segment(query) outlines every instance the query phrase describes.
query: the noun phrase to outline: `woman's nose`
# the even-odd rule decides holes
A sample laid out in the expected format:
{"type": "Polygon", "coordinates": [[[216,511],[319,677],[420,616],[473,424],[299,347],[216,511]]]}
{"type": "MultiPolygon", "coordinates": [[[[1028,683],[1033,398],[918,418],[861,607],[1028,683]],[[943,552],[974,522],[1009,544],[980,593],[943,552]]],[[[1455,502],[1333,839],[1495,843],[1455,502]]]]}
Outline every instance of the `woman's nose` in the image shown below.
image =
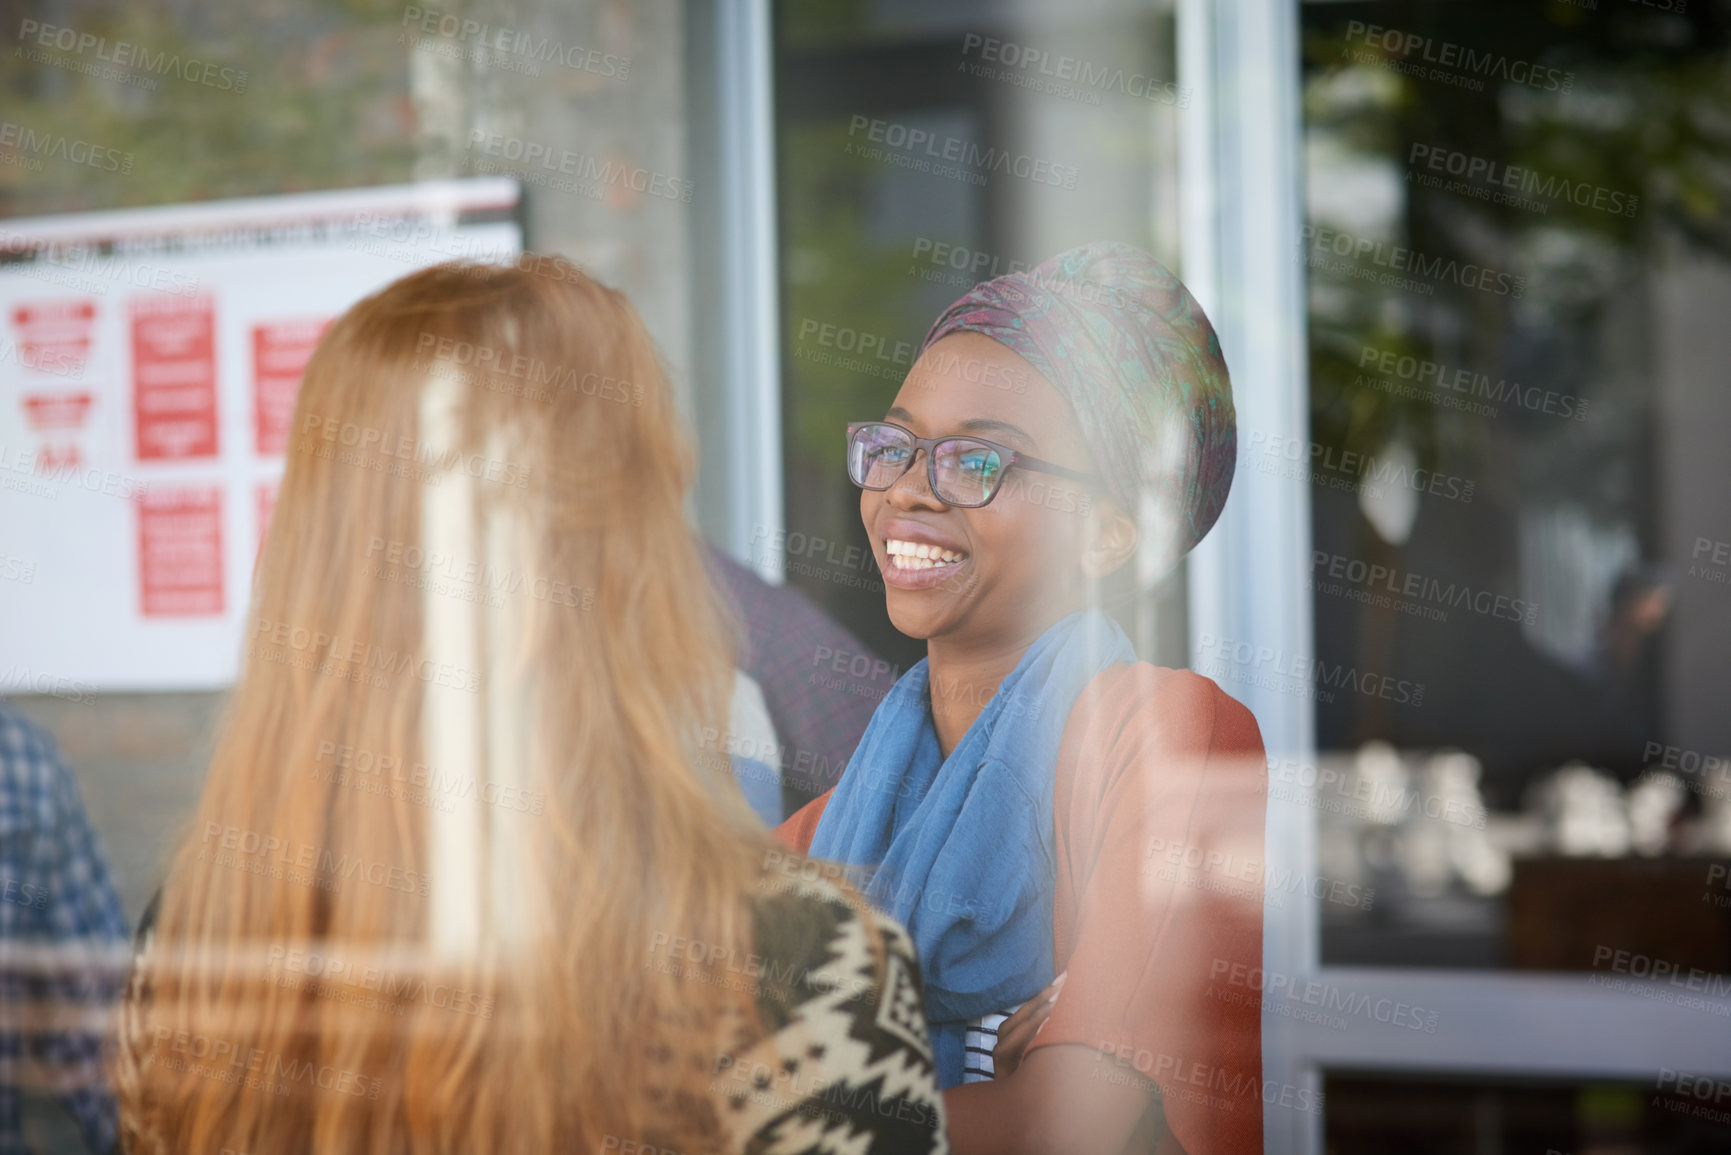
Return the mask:
{"type": "Polygon", "coordinates": [[[943,504],[931,491],[928,474],[928,465],[920,459],[928,452],[923,448],[916,448],[908,468],[892,485],[886,493],[886,499],[897,508],[912,508],[916,507],[941,508],[943,504]]]}

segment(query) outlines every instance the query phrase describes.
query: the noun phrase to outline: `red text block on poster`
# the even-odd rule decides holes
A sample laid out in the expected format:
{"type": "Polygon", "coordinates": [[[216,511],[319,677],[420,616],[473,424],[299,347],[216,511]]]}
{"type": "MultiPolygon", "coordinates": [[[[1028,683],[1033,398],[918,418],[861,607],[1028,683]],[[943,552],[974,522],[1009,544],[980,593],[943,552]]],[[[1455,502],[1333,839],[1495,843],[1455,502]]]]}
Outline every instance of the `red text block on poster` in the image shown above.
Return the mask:
{"type": "Polygon", "coordinates": [[[143,297],[134,299],[131,308],[136,454],[139,460],[171,460],[210,457],[217,455],[217,379],[214,332],[214,304],[209,297],[143,297]]]}
{"type": "Polygon", "coordinates": [[[137,498],[141,611],[144,617],[220,616],[224,609],[222,529],[223,493],[221,486],[188,486],[148,490],[137,498]]]}
{"type": "Polygon", "coordinates": [[[30,427],[37,432],[68,430],[82,430],[96,397],[91,391],[60,394],[27,394],[21,399],[30,427]]]}
{"type": "Polygon", "coordinates": [[[92,344],[97,308],[94,300],[72,299],[21,304],[14,307],[11,318],[22,351],[18,360],[24,367],[57,376],[77,376],[83,373],[92,344]]]}
{"type": "Polygon", "coordinates": [[[285,452],[294,405],[305,366],[328,324],[328,319],[270,322],[257,325],[252,329],[256,452],[265,456],[280,456],[285,452]]]}

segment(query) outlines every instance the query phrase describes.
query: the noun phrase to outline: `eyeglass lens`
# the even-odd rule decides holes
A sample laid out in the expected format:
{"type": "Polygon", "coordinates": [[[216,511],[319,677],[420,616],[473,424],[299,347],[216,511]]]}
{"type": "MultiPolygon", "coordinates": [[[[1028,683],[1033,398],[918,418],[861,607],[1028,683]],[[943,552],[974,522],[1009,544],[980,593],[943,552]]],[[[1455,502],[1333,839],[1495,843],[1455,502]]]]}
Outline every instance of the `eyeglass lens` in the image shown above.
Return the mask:
{"type": "MultiPolygon", "coordinates": [[[[1004,472],[1000,453],[988,445],[963,439],[939,441],[934,452],[935,497],[949,505],[978,506],[991,499],[1004,472]]],[[[916,450],[912,438],[901,429],[886,425],[867,425],[857,430],[850,444],[849,465],[853,481],[863,487],[876,490],[888,489],[907,470],[916,450]]]]}

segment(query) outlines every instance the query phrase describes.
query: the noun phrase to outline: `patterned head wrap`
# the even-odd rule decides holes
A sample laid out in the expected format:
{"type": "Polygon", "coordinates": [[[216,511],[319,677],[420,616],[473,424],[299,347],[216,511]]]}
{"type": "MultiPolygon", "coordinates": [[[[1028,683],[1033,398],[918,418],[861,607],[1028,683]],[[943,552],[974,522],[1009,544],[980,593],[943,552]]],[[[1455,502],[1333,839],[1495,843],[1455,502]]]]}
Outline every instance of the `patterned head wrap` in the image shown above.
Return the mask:
{"type": "Polygon", "coordinates": [[[1068,399],[1111,496],[1142,528],[1144,549],[1158,552],[1162,568],[1186,554],[1217,520],[1230,488],[1236,460],[1236,423],[1227,368],[1215,332],[1197,302],[1177,277],[1147,253],[1120,242],[1096,242],[1055,256],[1032,269],[977,284],[939,317],[922,342],[921,353],[945,336],[961,331],[982,333],[1017,353],[1068,399]]]}

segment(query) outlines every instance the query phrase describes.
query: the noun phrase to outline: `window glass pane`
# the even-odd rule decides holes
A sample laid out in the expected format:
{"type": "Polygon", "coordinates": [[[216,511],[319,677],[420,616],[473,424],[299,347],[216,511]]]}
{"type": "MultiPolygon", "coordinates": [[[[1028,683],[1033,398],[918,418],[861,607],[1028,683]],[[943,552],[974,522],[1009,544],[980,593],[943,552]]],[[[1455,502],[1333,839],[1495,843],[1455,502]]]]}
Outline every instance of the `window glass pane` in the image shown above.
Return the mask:
{"type": "Polygon", "coordinates": [[[413,53],[402,46],[401,7],[384,4],[179,5],[175,14],[155,5],[100,2],[76,5],[11,5],[6,51],[0,54],[12,161],[0,168],[0,213],[24,216],[402,182],[414,175],[417,118],[411,96],[413,53]]]}
{"type": "MultiPolygon", "coordinates": [[[[941,311],[977,281],[1027,268],[1072,246],[1107,239],[1131,242],[1177,268],[1176,117],[1189,95],[1175,83],[1172,11],[1166,3],[1120,0],[1080,8],[993,3],[951,6],[892,3],[840,5],[800,0],[776,5],[776,72],[787,534],[760,547],[783,554],[788,581],[839,618],[898,672],[923,656],[923,646],[896,634],[885,616],[882,590],[845,469],[845,424],[882,417],[911,365],[922,337],[941,311]]],[[[1182,665],[1181,579],[1168,581],[1128,612],[1144,654],[1182,665]]],[[[881,696],[893,678],[844,680],[841,691],[881,696]]]]}
{"type": "Polygon", "coordinates": [[[1450,1155],[1458,1151],[1529,1153],[1539,1154],[1599,1151],[1704,1152],[1723,1150],[1731,1140],[1731,1114],[1713,1104],[1713,1096],[1728,1085],[1669,1072],[1645,1083],[1578,1083],[1530,1080],[1495,1082],[1481,1080],[1395,1079],[1352,1073],[1330,1075],[1325,1082],[1327,1150],[1335,1155],[1376,1155],[1395,1150],[1407,1155],[1450,1155]]]}
{"type": "MultiPolygon", "coordinates": [[[[473,0],[428,5],[368,0],[24,1],[6,5],[0,35],[0,265],[8,295],[0,319],[0,611],[28,616],[51,590],[92,607],[90,613],[38,614],[59,650],[25,662],[17,633],[0,624],[0,680],[9,773],[20,742],[10,708],[51,734],[77,784],[128,926],[136,926],[199,799],[226,696],[217,678],[171,681],[165,670],[194,646],[238,655],[257,529],[267,519],[275,484],[253,491],[254,474],[281,468],[283,450],[263,448],[267,378],[275,418],[286,421],[317,326],[355,299],[419,265],[466,254],[385,231],[379,244],[353,221],[358,201],[344,201],[348,231],[310,255],[305,211],[290,224],[216,225],[211,202],[466,180],[466,187],[520,183],[523,195],[453,223],[511,235],[520,225],[527,246],[568,255],[631,298],[668,360],[676,389],[690,390],[688,212],[697,195],[685,156],[685,62],[679,5],[473,0]],[[207,411],[222,440],[205,461],[143,461],[131,450],[136,366],[127,311],[154,295],[173,304],[184,288],[201,300],[181,364],[202,362],[219,388],[207,411]],[[166,490],[193,481],[234,483],[217,512],[166,510],[161,572],[205,571],[185,557],[214,561],[222,612],[144,621],[151,637],[130,652],[145,675],[125,685],[87,683],[78,656],[122,649],[101,627],[106,615],[144,617],[143,516],[134,521],[131,485],[166,490]],[[34,219],[157,207],[199,232],[88,243],[116,225],[34,219]],[[298,290],[296,260],[346,293],[311,314],[277,312],[298,290]],[[179,279],[191,260],[222,267],[202,281],[179,279]],[[196,540],[173,540],[175,523],[198,523],[196,540]],[[73,468],[77,482],[35,474],[73,468]],[[256,452],[252,389],[260,396],[256,452]]],[[[78,1127],[50,1090],[89,1078],[89,1069],[18,1060],[16,1015],[8,1014],[0,1115],[20,1096],[28,1150],[85,1151],[78,1127]]],[[[0,789],[12,810],[0,815],[0,874],[9,929],[19,925],[14,864],[37,849],[18,838],[19,794],[0,789]]],[[[56,932],[91,936],[94,924],[55,912],[56,932]]],[[[16,960],[7,961],[6,1010],[18,1006],[16,960]]],[[[59,878],[96,886],[81,861],[59,878]]],[[[0,1117],[0,1146],[8,1149],[12,1119],[0,1117]]]]}
{"type": "Polygon", "coordinates": [[[1637,957],[1705,971],[1731,971],[1731,716],[1723,702],[1731,677],[1731,479],[1718,438],[1729,425],[1731,246],[1726,22],[1714,5],[1385,3],[1303,5],[1305,220],[1300,253],[1309,282],[1310,444],[1278,444],[1242,429],[1254,468],[1284,471],[1313,487],[1312,585],[1316,627],[1323,872],[1374,892],[1374,902],[1322,902],[1324,963],[1610,971],[1637,957]]]}

